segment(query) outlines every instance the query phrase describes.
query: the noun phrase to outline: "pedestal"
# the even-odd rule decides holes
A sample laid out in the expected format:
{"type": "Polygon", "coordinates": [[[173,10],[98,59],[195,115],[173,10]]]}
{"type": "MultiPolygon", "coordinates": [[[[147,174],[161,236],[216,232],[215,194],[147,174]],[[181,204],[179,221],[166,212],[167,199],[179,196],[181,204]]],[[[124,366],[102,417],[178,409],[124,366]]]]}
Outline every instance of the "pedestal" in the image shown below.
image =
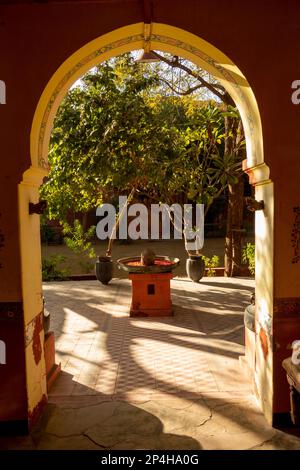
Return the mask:
{"type": "Polygon", "coordinates": [[[173,277],[173,273],[162,273],[158,274],[129,274],[129,278],[132,282],[132,300],[130,312],[130,317],[145,317],[168,316],[173,315],[170,286],[170,281],[173,277]]]}
{"type": "Polygon", "coordinates": [[[54,382],[58,376],[61,370],[61,364],[55,364],[55,339],[54,334],[51,330],[50,332],[46,333],[45,337],[44,348],[46,368],[47,382],[47,391],[49,392],[54,382]]]}

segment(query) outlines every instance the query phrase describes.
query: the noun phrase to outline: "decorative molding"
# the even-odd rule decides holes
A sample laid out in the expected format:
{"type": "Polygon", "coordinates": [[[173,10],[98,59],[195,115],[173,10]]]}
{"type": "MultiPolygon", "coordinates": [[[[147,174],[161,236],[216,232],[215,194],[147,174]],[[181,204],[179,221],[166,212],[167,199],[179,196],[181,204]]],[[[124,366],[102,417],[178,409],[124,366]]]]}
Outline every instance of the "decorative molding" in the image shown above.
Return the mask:
{"type": "Polygon", "coordinates": [[[294,250],[294,254],[292,260],[293,264],[297,263],[300,259],[300,206],[298,206],[293,208],[293,212],[295,213],[295,219],[293,225],[293,227],[291,233],[291,243],[294,250]]]}
{"type": "Polygon", "coordinates": [[[71,69],[68,72],[62,79],[57,86],[48,103],[43,117],[39,135],[38,154],[38,163],[40,168],[49,171],[49,164],[45,159],[43,155],[43,150],[45,133],[49,116],[51,112],[52,107],[57,97],[64,86],[82,67],[98,57],[101,62],[100,56],[109,51],[128,44],[133,43],[144,40],[144,34],[138,34],[121,39],[108,44],[96,50],[91,54],[87,56],[79,62],[71,69]]]}
{"type": "MultiPolygon", "coordinates": [[[[232,73],[226,68],[216,61],[210,56],[194,46],[177,39],[163,35],[157,34],[152,34],[150,40],[177,47],[190,53],[198,57],[214,68],[219,71],[225,81],[229,82],[235,89],[241,101],[244,103],[246,111],[246,117],[251,137],[253,137],[255,130],[254,121],[251,109],[248,102],[245,98],[244,92],[232,73]]],[[[253,161],[257,161],[256,149],[253,149],[253,156],[252,154],[253,161]]]]}
{"type": "Polygon", "coordinates": [[[28,186],[38,186],[42,183],[44,178],[48,175],[48,171],[44,168],[39,168],[31,166],[23,175],[23,179],[21,183],[20,184],[28,186]]]}
{"type": "Polygon", "coordinates": [[[274,309],[273,307],[274,315],[274,320],[276,320],[276,317],[281,317],[296,316],[300,316],[300,297],[291,297],[289,298],[275,298],[274,301],[274,309]]]}
{"type": "Polygon", "coordinates": [[[251,185],[255,185],[257,186],[263,184],[270,183],[271,181],[269,178],[270,174],[270,170],[268,166],[264,163],[259,164],[252,167],[248,167],[248,161],[244,159],[242,163],[243,171],[247,173],[249,178],[249,182],[251,185]]]}
{"type": "MultiPolygon", "coordinates": [[[[48,171],[50,166],[43,153],[45,134],[47,126],[47,122],[56,99],[66,83],[85,65],[97,58],[101,61],[101,55],[109,51],[128,44],[135,43],[138,41],[144,41],[144,33],[129,36],[110,43],[96,50],[84,58],[68,71],[58,84],[47,105],[43,117],[39,135],[38,152],[38,164],[41,169],[48,171]]],[[[223,79],[231,84],[235,89],[241,101],[244,103],[246,111],[246,117],[250,134],[253,138],[255,130],[254,121],[251,109],[248,102],[245,98],[242,88],[234,77],[234,74],[217,62],[211,57],[199,49],[192,45],[177,39],[163,35],[157,34],[150,34],[149,41],[156,41],[168,45],[177,47],[190,53],[198,57],[217,70],[222,75],[223,79]]],[[[256,149],[253,149],[253,153],[252,157],[253,161],[257,161],[256,149]]]]}

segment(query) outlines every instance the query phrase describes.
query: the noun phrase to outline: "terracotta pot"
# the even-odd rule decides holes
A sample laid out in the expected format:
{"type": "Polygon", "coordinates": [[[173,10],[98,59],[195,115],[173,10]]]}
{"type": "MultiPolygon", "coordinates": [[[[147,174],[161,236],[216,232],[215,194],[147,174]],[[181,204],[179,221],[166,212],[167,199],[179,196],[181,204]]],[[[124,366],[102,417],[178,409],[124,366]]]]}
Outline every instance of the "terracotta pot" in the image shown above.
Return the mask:
{"type": "Polygon", "coordinates": [[[202,257],[203,256],[194,255],[190,255],[190,256],[186,261],[186,268],[187,274],[190,279],[195,282],[199,282],[199,281],[203,276],[205,272],[205,263],[202,257]]]}
{"type": "Polygon", "coordinates": [[[107,285],[112,278],[113,276],[113,264],[112,260],[108,257],[99,257],[98,261],[96,261],[95,270],[97,279],[102,283],[102,284],[107,285]]]}

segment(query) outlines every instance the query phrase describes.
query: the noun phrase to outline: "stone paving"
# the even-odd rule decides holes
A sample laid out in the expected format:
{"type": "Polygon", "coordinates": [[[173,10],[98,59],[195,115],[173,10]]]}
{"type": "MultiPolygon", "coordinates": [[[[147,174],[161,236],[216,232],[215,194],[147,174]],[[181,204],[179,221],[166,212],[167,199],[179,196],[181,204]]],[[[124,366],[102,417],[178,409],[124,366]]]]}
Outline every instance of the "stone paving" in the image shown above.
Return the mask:
{"type": "Polygon", "coordinates": [[[175,278],[171,284],[175,315],[167,318],[130,318],[128,314],[131,296],[130,283],[126,280],[114,280],[106,287],[95,281],[50,283],[44,285],[47,309],[51,312],[51,329],[55,330],[57,358],[63,366],[61,375],[51,390],[48,407],[40,424],[30,436],[10,439],[0,438],[0,448],[25,449],[202,449],[300,449],[300,439],[272,428],[266,423],[251,392],[251,388],[239,365],[239,356],[244,354],[244,336],[243,313],[254,287],[251,279],[204,278],[197,284],[184,279],[175,278]]]}
{"type": "Polygon", "coordinates": [[[90,387],[89,395],[101,393],[106,397],[130,400],[143,397],[143,399],[160,398],[161,394],[168,393],[197,399],[199,393],[244,390],[249,392],[249,384],[245,381],[238,364],[238,357],[244,353],[243,342],[243,310],[249,301],[253,280],[243,280],[240,291],[235,283],[228,283],[224,290],[224,279],[218,277],[218,281],[207,279],[198,284],[178,279],[172,280],[172,296],[175,307],[175,317],[159,318],[130,318],[128,314],[130,306],[131,294],[129,282],[116,280],[108,288],[95,281],[83,283],[69,282],[44,285],[47,307],[52,313],[52,326],[56,335],[56,347],[58,358],[61,362],[64,373],[52,391],[51,396],[66,395],[87,395],[86,386],[90,387]]]}

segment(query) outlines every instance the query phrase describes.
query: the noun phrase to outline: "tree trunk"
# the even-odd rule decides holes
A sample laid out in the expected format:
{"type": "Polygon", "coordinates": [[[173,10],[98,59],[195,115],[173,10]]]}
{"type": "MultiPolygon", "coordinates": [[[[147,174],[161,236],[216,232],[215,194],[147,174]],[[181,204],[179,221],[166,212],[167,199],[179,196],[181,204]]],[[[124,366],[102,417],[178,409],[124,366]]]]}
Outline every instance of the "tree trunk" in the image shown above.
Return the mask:
{"type": "Polygon", "coordinates": [[[82,223],[83,233],[87,233],[86,232],[88,228],[88,214],[89,213],[85,212],[83,213],[82,214],[82,223]]]}
{"type": "MultiPolygon", "coordinates": [[[[242,253],[243,229],[244,190],[244,182],[242,177],[240,177],[237,183],[228,187],[228,200],[227,223],[225,243],[225,276],[231,277],[241,275],[242,253]]],[[[243,130],[241,121],[238,122],[235,118],[229,117],[225,117],[225,131],[226,135],[225,146],[225,153],[231,154],[238,145],[239,141],[243,138],[243,130]]],[[[244,155],[240,155],[240,159],[241,161],[244,155]]],[[[237,155],[237,160],[239,159],[239,155],[237,155]]]]}
{"type": "Polygon", "coordinates": [[[243,229],[243,205],[244,183],[243,178],[240,178],[237,184],[228,186],[228,202],[227,225],[225,244],[225,275],[231,277],[241,275],[242,253],[243,229]]]}
{"type": "Polygon", "coordinates": [[[124,212],[126,211],[129,204],[132,200],[135,192],[135,188],[133,188],[128,196],[126,204],[123,207],[122,211],[118,213],[115,224],[112,231],[111,235],[109,239],[108,246],[106,252],[106,257],[110,257],[112,252],[113,243],[122,217],[124,212]]]}

